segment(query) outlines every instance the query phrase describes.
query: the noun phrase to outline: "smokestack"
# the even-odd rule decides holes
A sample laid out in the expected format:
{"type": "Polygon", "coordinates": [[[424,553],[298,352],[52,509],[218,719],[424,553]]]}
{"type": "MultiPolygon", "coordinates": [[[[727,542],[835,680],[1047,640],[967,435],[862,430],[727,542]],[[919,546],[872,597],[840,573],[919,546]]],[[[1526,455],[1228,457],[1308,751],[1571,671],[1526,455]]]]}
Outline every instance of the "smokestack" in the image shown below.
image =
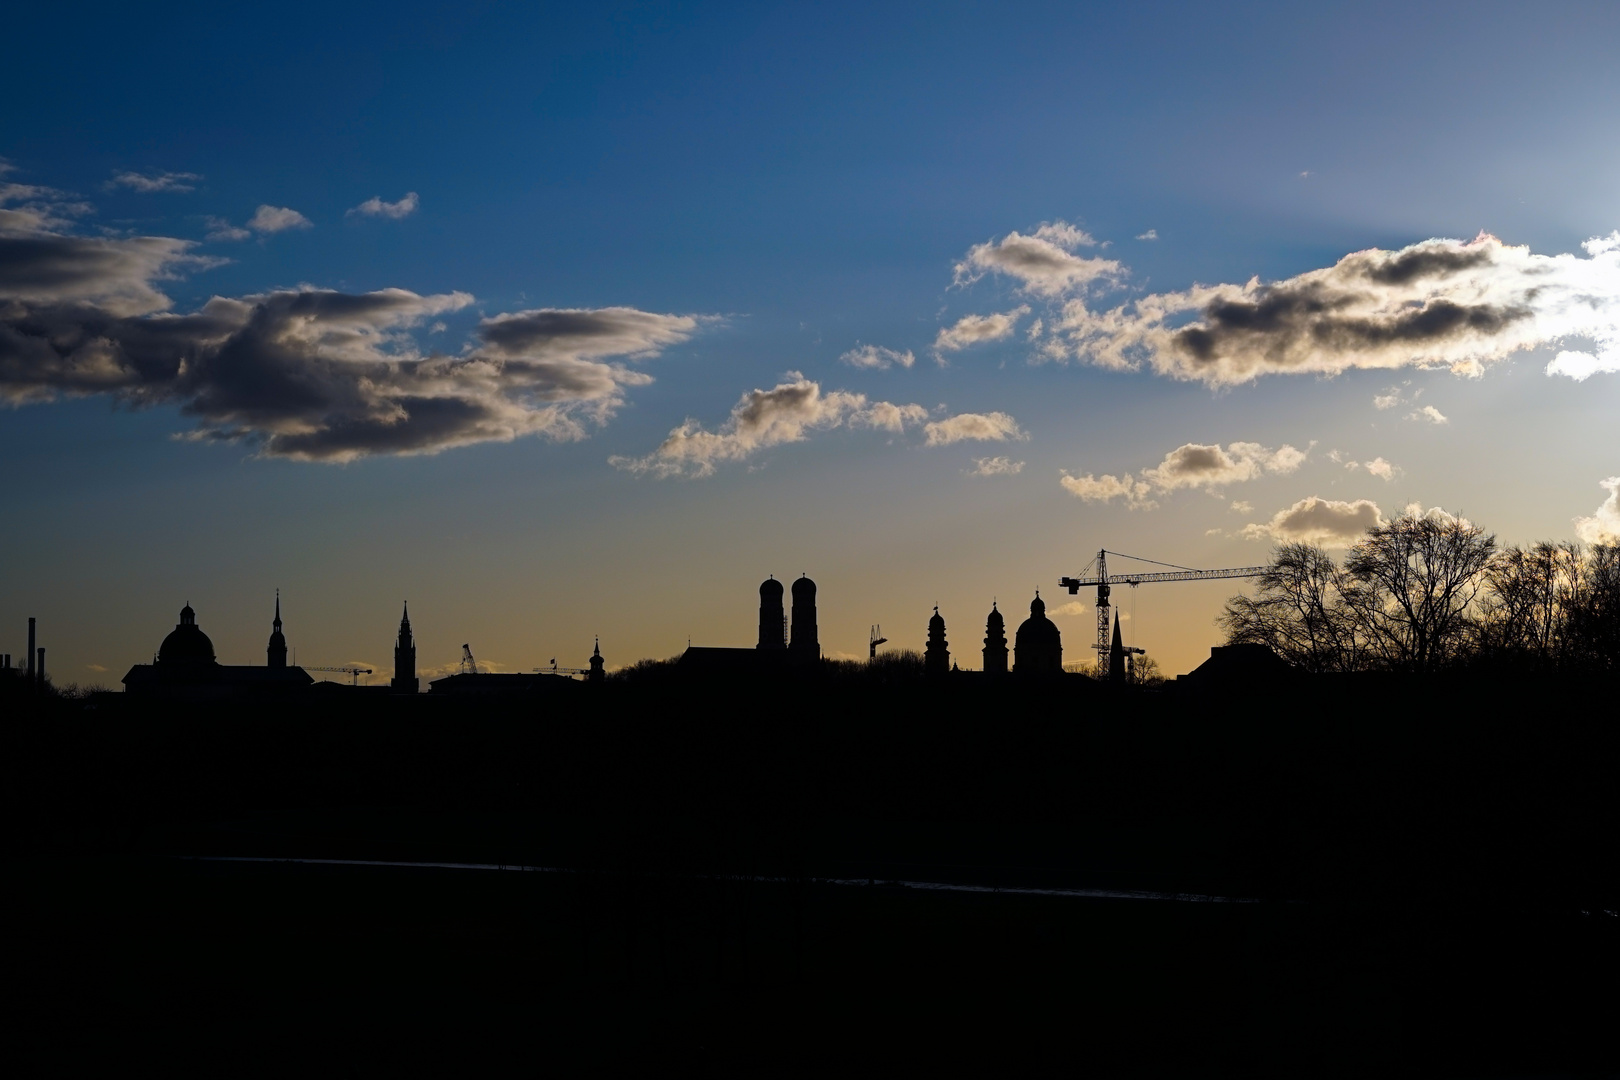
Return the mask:
{"type": "Polygon", "coordinates": [[[33,616],[28,621],[28,647],[25,657],[27,668],[27,684],[31,690],[35,684],[35,657],[36,635],[36,620],[33,616]]]}
{"type": "Polygon", "coordinates": [[[40,646],[37,650],[38,664],[37,674],[38,678],[38,687],[43,690],[45,683],[45,648],[40,646]]]}

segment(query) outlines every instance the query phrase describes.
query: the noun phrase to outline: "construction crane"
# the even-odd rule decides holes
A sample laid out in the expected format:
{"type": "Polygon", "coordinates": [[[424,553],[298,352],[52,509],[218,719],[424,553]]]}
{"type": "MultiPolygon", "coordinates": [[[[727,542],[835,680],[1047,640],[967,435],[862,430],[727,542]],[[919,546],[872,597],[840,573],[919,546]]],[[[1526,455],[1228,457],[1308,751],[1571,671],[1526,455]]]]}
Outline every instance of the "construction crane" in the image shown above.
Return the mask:
{"type": "Polygon", "coordinates": [[[464,643],[463,648],[463,653],[459,668],[459,673],[478,674],[477,666],[469,644],[464,643]]]}
{"type": "Polygon", "coordinates": [[[871,634],[869,642],[869,659],[875,659],[878,646],[887,642],[889,640],[882,635],[880,625],[873,625],[871,629],[871,634]]]}
{"type": "Polygon", "coordinates": [[[1150,582],[1187,581],[1254,578],[1266,572],[1270,568],[1262,566],[1207,570],[1194,569],[1100,549],[1094,560],[1077,577],[1062,577],[1059,584],[1074,596],[1082,586],[1097,586],[1097,641],[1094,647],[1098,650],[1097,671],[1098,678],[1105,678],[1108,673],[1110,642],[1110,593],[1112,584],[1124,583],[1133,587],[1150,582]],[[1110,577],[1106,560],[1108,555],[1171,568],[1171,572],[1129,573],[1110,577]]]}
{"type": "Polygon", "coordinates": [[[374,670],[353,665],[338,667],[306,667],[305,670],[310,671],[337,672],[351,675],[352,685],[358,685],[358,674],[365,674],[370,675],[374,670]]]}

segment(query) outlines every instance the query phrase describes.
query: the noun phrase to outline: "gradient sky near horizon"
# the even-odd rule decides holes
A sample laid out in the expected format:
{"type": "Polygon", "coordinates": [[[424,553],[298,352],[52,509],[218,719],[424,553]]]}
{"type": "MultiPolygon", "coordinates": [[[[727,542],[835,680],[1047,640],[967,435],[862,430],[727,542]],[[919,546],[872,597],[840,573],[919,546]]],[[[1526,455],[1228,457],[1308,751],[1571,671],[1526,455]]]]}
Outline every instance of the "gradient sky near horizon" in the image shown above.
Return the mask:
{"type": "MultiPolygon", "coordinates": [[[[300,664],[389,666],[401,600],[409,599],[424,674],[453,667],[464,641],[498,671],[584,663],[597,634],[612,667],[696,645],[752,645],[760,580],[809,573],[819,584],[823,652],[862,657],[872,623],[898,647],[920,648],[936,602],[961,665],[975,668],[992,598],[1015,623],[1040,587],[1074,661],[1090,657],[1092,598],[1057,592],[1102,547],[1196,568],[1257,564],[1280,538],[1338,546],[1410,504],[1465,514],[1507,541],[1620,538],[1620,101],[1620,9],[1611,4],[803,4],[492,5],[461,3],[34,8],[9,14],[0,121],[0,651],[22,656],[26,617],[37,616],[55,680],[111,684],[152,653],[189,600],[224,663],[262,663],[275,588],[300,664]]],[[[1175,674],[1205,658],[1229,581],[1118,590],[1127,636],[1175,674]]]]}

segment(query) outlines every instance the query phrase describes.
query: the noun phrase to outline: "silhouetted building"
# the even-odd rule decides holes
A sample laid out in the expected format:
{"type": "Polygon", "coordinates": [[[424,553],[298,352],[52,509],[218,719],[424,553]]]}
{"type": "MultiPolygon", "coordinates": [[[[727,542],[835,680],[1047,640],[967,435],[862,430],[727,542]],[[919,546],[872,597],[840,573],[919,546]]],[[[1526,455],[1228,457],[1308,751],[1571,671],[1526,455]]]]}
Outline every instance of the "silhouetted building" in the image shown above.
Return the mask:
{"type": "Polygon", "coordinates": [[[1123,645],[1120,624],[1119,613],[1116,608],[1114,618],[1111,643],[1109,652],[1108,679],[1111,684],[1124,684],[1127,680],[1127,661],[1125,649],[1123,645]]]}
{"type": "Polygon", "coordinates": [[[196,623],[195,613],[188,602],[181,612],[179,624],[164,638],[152,665],[134,665],[122,680],[127,692],[144,695],[189,699],[214,699],[271,696],[297,691],[310,686],[314,680],[301,667],[285,665],[285,645],[280,630],[278,599],[267,667],[218,665],[212,642],[196,623]],[[283,649],[281,666],[275,666],[277,640],[283,649]]]}
{"type": "Polygon", "coordinates": [[[1045,616],[1045,605],[1037,593],[1030,607],[1030,616],[1016,630],[1014,656],[1014,672],[1019,675],[1062,674],[1062,651],[1060,630],[1045,616]]]}
{"type": "Polygon", "coordinates": [[[287,646],[282,630],[282,623],[279,607],[279,590],[277,590],[273,631],[267,646],[267,667],[274,669],[284,669],[287,665],[287,646]]]}
{"type": "Polygon", "coordinates": [[[924,657],[924,673],[931,676],[942,676],[950,672],[950,660],[947,643],[945,623],[936,604],[933,615],[928,624],[927,641],[924,657]]]}
{"type": "Polygon", "coordinates": [[[1253,643],[1211,647],[1211,657],[1190,673],[1179,675],[1173,685],[1177,690],[1211,688],[1226,690],[1253,688],[1290,681],[1300,676],[1300,672],[1266,645],[1253,643]]]}
{"type": "Polygon", "coordinates": [[[1004,620],[994,602],[992,611],[987,618],[983,655],[983,671],[992,674],[1006,674],[1008,670],[1008,648],[1004,628],[1004,620]]]}
{"type": "Polygon", "coordinates": [[[514,673],[462,672],[429,682],[430,695],[491,698],[521,698],[573,692],[566,688],[579,687],[580,683],[566,675],[543,673],[514,673]]]}
{"type": "Polygon", "coordinates": [[[598,637],[589,662],[588,682],[598,684],[605,682],[605,662],[600,652],[598,637]]]}
{"type": "Polygon", "coordinates": [[[403,607],[402,617],[394,651],[394,676],[390,684],[393,691],[399,693],[416,694],[419,690],[419,680],[416,674],[416,651],[411,627],[408,616],[408,602],[403,607]]]}
{"type": "Polygon", "coordinates": [[[814,582],[806,576],[802,576],[792,584],[792,615],[790,652],[796,661],[805,662],[820,660],[816,615],[816,587],[814,582]]]}
{"type": "Polygon", "coordinates": [[[783,585],[772,576],[762,583],[759,590],[760,595],[758,649],[779,651],[786,648],[786,619],[783,606],[783,585]]]}

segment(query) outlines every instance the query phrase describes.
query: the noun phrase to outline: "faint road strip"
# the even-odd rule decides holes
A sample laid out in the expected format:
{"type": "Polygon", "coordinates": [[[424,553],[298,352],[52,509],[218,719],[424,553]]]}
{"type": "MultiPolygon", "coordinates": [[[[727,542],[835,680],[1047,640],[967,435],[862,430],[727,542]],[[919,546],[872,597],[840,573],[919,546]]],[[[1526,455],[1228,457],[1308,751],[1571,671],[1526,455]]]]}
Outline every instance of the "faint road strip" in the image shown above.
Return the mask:
{"type": "MultiPolygon", "coordinates": [[[[1142,900],[1199,903],[1261,903],[1259,898],[1229,897],[1201,894],[1123,890],[1002,887],[899,880],[808,878],[807,883],[851,887],[869,887],[904,888],[927,891],[1044,896],[1072,898],[1142,900]]],[[[478,864],[465,863],[237,856],[177,856],[181,861],[426,869],[505,871],[567,874],[579,872],[567,868],[488,863],[478,864]]],[[[780,877],[736,875],[706,875],[723,880],[784,883],[795,879],[780,877]]]]}

